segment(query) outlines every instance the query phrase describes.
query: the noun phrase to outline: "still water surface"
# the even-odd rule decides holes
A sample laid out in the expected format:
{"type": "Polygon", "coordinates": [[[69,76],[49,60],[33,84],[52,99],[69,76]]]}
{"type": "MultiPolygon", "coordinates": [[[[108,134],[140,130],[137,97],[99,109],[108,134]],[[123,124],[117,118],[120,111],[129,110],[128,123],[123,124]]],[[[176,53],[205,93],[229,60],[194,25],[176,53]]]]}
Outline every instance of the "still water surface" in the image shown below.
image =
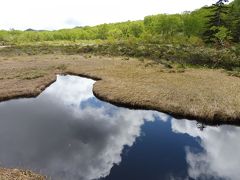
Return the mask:
{"type": "Polygon", "coordinates": [[[108,180],[152,180],[175,179],[227,179],[238,180],[240,176],[240,127],[226,125],[217,127],[203,126],[194,121],[182,120],[177,120],[165,114],[153,111],[135,110],[120,108],[99,100],[92,93],[93,80],[72,76],[58,76],[57,81],[36,98],[13,100],[0,103],[0,167],[30,169],[46,175],[52,179],[83,180],[91,180],[95,179],[108,180]]]}

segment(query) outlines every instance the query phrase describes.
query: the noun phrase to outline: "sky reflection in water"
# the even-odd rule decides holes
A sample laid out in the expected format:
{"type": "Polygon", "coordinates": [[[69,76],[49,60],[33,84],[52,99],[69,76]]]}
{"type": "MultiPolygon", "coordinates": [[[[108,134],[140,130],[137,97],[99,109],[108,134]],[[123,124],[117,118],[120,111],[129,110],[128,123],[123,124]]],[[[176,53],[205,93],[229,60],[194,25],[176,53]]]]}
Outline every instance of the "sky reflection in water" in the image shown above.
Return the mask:
{"type": "Polygon", "coordinates": [[[0,104],[0,167],[15,167],[31,169],[47,175],[53,179],[91,180],[96,179],[147,179],[151,180],[164,179],[230,179],[237,180],[240,176],[240,145],[239,141],[240,133],[240,128],[235,126],[205,127],[202,132],[195,121],[181,120],[176,120],[164,114],[153,111],[131,110],[120,108],[98,100],[93,96],[92,91],[93,80],[71,76],[58,76],[57,81],[36,98],[7,101],[0,104]]]}

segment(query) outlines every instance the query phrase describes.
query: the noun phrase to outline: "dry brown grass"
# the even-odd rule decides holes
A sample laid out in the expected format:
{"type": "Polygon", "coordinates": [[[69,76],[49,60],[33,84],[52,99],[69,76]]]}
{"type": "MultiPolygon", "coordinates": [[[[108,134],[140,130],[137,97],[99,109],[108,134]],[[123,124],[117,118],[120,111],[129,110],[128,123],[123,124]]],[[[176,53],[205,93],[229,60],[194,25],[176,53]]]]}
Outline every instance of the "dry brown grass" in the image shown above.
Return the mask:
{"type": "Polygon", "coordinates": [[[168,113],[175,116],[196,119],[209,123],[232,123],[236,124],[240,123],[240,78],[228,76],[220,70],[200,69],[186,69],[185,72],[176,70],[170,70],[161,65],[155,64],[150,61],[139,61],[135,59],[126,60],[122,58],[73,55],[57,55],[23,56],[0,57],[0,101],[18,97],[33,96],[38,95],[42,90],[55,80],[55,75],[61,73],[66,73],[80,75],[89,77],[100,80],[94,84],[93,92],[97,97],[115,104],[127,106],[133,108],[139,108],[152,109],[168,113]]]}
{"type": "Polygon", "coordinates": [[[11,169],[0,168],[0,180],[45,180],[46,178],[46,177],[39,175],[27,170],[11,169]]]}
{"type": "MultiPolygon", "coordinates": [[[[133,108],[139,108],[152,109],[168,113],[175,116],[191,118],[214,124],[219,123],[227,123],[240,124],[240,78],[229,76],[219,70],[195,69],[187,69],[184,71],[176,69],[168,69],[161,65],[156,64],[151,61],[139,61],[135,59],[124,60],[124,58],[102,57],[95,57],[75,55],[42,55],[40,56],[24,56],[0,57],[0,101],[21,97],[30,97],[35,96],[42,92],[46,87],[56,79],[56,74],[62,74],[66,73],[90,77],[97,80],[93,89],[95,95],[99,98],[118,105],[122,105],[133,108]]],[[[10,169],[0,169],[0,180],[14,179],[39,180],[45,179],[45,177],[37,175],[29,171],[16,170],[10,169]]]]}

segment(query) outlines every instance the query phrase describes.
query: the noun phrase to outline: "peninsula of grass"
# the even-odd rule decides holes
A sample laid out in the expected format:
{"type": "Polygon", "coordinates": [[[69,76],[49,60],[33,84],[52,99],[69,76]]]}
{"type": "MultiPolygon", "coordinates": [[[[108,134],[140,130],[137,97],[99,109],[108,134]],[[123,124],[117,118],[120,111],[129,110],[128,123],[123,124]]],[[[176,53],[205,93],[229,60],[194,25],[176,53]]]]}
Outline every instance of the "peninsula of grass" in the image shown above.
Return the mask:
{"type": "Polygon", "coordinates": [[[176,63],[170,63],[166,60],[161,63],[156,63],[156,61],[145,58],[142,59],[117,56],[104,56],[80,53],[67,53],[56,51],[53,53],[30,55],[25,54],[21,49],[18,54],[14,54],[12,50],[6,49],[8,53],[0,56],[0,101],[3,101],[15,98],[24,97],[33,97],[39,94],[50,84],[55,81],[57,74],[70,74],[93,78],[97,80],[93,88],[93,92],[98,98],[114,104],[132,108],[150,109],[166,113],[178,118],[187,118],[211,124],[240,124],[240,78],[238,77],[229,75],[226,70],[220,68],[214,69],[200,67],[182,66],[176,63]]]}

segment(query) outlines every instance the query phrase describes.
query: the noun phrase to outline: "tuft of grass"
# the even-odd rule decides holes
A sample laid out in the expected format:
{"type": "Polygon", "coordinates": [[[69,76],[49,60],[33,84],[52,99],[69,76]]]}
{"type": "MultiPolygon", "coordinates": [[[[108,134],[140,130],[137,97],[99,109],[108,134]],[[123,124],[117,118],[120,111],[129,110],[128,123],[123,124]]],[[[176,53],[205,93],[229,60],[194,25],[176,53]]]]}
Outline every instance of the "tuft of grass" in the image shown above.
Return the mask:
{"type": "Polygon", "coordinates": [[[65,64],[59,64],[61,65],[57,65],[55,68],[59,70],[64,71],[67,69],[67,65],[65,64]]]}
{"type": "Polygon", "coordinates": [[[29,70],[31,71],[22,72],[15,77],[22,79],[20,80],[31,80],[43,77],[46,75],[46,72],[45,72],[41,70],[29,70]]]}
{"type": "Polygon", "coordinates": [[[121,59],[127,61],[131,58],[128,57],[124,57],[121,59]]]}
{"type": "Polygon", "coordinates": [[[93,58],[92,57],[92,55],[90,54],[85,54],[83,57],[87,59],[93,58]]]}
{"type": "Polygon", "coordinates": [[[227,74],[231,76],[240,77],[240,67],[236,67],[238,68],[233,68],[233,70],[231,71],[227,71],[227,74]]]}
{"type": "Polygon", "coordinates": [[[186,67],[182,64],[176,64],[175,68],[176,66],[176,69],[185,69],[186,67]]]}
{"type": "Polygon", "coordinates": [[[145,58],[144,57],[140,57],[137,59],[141,62],[144,62],[145,58]]]}

